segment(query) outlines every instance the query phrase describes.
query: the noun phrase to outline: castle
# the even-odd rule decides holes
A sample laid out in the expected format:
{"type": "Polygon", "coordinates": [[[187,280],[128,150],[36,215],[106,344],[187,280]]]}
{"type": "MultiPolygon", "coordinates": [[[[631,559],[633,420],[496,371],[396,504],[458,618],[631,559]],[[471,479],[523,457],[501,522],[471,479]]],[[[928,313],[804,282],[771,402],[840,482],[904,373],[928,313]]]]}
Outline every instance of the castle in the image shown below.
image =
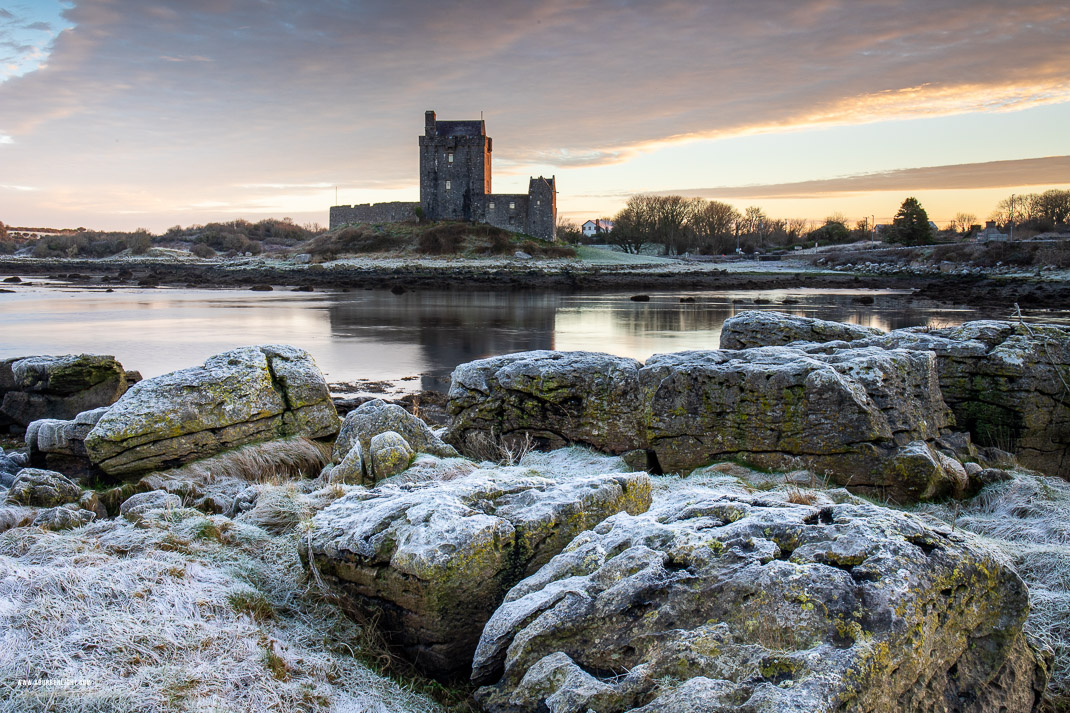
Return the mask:
{"type": "Polygon", "coordinates": [[[352,223],[371,223],[394,222],[416,218],[420,209],[424,218],[431,220],[460,220],[483,223],[548,240],[555,239],[557,211],[555,178],[531,177],[527,194],[492,194],[491,189],[492,139],[486,135],[485,121],[479,120],[438,121],[434,111],[426,111],[424,135],[419,137],[420,157],[420,199],[419,203],[399,202],[337,206],[330,208],[330,229],[352,223]]]}

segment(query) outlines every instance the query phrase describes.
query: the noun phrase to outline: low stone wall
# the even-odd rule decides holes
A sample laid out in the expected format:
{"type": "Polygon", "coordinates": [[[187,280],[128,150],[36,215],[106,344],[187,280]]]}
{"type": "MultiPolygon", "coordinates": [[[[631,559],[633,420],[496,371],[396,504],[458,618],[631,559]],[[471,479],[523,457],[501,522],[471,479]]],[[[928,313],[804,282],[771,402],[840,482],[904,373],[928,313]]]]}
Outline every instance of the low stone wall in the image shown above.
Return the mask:
{"type": "Polygon", "coordinates": [[[416,218],[416,208],[420,206],[419,202],[385,202],[374,204],[365,204],[334,206],[330,208],[330,229],[335,229],[350,223],[378,223],[399,222],[416,218]]]}

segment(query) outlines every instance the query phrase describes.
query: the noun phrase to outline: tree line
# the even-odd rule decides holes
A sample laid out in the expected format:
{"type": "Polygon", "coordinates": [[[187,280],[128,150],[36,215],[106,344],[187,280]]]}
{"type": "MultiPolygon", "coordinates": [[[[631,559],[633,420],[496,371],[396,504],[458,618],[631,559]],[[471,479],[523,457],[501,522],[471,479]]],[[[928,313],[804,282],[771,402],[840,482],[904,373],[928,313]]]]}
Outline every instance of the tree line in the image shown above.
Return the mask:
{"type": "MultiPolygon", "coordinates": [[[[737,249],[746,252],[789,246],[815,240],[824,244],[852,242],[867,237],[872,228],[866,220],[849,227],[846,218],[839,214],[828,217],[822,222],[794,218],[784,219],[770,217],[759,206],[749,206],[741,212],[729,204],[718,201],[674,195],[637,194],[629,198],[624,208],[612,217],[613,229],[600,237],[630,253],[638,253],[649,245],[660,245],[664,252],[671,255],[692,253],[712,255],[734,253],[737,249]]],[[[568,240],[580,238],[580,231],[573,225],[565,223],[559,227],[559,237],[568,240]]]]}
{"type": "MultiPolygon", "coordinates": [[[[934,227],[921,203],[912,196],[904,200],[892,222],[879,230],[866,219],[851,223],[841,212],[830,215],[822,221],[770,218],[759,206],[749,206],[741,212],[729,204],[718,201],[674,195],[637,194],[629,198],[625,206],[611,218],[602,218],[601,223],[612,221],[614,228],[595,237],[631,253],[638,253],[650,246],[658,246],[666,254],[729,254],[739,250],[747,253],[807,244],[840,244],[872,239],[907,245],[931,244],[941,232],[934,227]]],[[[1014,196],[1001,201],[990,218],[1004,231],[1010,224],[1034,233],[1070,228],[1070,191],[1053,189],[1039,193],[1014,196]]],[[[978,224],[976,215],[960,211],[950,222],[944,237],[970,237],[978,224]]],[[[570,242],[578,242],[583,238],[580,229],[567,220],[558,225],[558,238],[570,242]]]]}

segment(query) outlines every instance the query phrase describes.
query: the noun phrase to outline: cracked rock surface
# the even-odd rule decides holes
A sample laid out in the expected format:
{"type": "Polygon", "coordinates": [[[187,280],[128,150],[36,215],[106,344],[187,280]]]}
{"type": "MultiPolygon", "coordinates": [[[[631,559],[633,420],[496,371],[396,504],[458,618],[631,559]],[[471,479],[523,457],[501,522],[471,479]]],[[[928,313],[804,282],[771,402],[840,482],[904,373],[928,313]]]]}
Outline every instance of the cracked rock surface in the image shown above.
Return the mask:
{"type": "Polygon", "coordinates": [[[881,508],[847,495],[841,504],[803,505],[727,487],[689,487],[685,484],[657,497],[648,513],[615,515],[579,537],[537,572],[515,586],[486,625],[475,655],[472,680],[483,685],[476,698],[491,713],[665,711],[803,713],[826,712],[1031,711],[1038,705],[1048,674],[1020,632],[1029,608],[1025,584],[972,537],[918,517],[881,508]]]}
{"type": "Polygon", "coordinates": [[[706,350],[654,355],[643,365],[628,359],[586,352],[526,352],[459,365],[453,375],[449,406],[451,421],[448,438],[469,455],[481,457],[479,442],[531,438],[536,445],[552,448],[575,442],[613,453],[641,451],[652,454],[655,472],[685,472],[718,459],[741,458],[765,468],[809,468],[855,490],[902,502],[963,494],[968,483],[931,446],[950,424],[950,410],[942,400],[933,353],[845,345],[828,353],[810,353],[798,347],[776,347],[731,351],[706,350]]]}
{"type": "Polygon", "coordinates": [[[468,675],[472,654],[484,625],[511,586],[540,567],[581,532],[617,512],[640,513],[649,506],[650,480],[646,473],[620,473],[553,478],[522,467],[481,469],[453,480],[435,483],[383,484],[374,489],[352,492],[314,516],[308,537],[301,540],[301,555],[332,585],[349,610],[359,617],[376,620],[385,634],[420,671],[441,678],[468,675]]]}
{"type": "Polygon", "coordinates": [[[83,444],[93,464],[110,475],[124,476],[170,468],[244,444],[297,435],[319,438],[337,433],[339,422],[324,379],[309,353],[283,344],[240,348],[210,357],[203,366],[186,369],[138,382],[96,422],[83,444]]]}
{"type": "Polygon", "coordinates": [[[847,347],[876,347],[934,352],[941,393],[954,414],[957,428],[969,432],[976,443],[1013,452],[1025,466],[1070,479],[1070,329],[1064,326],[984,320],[941,329],[915,327],[867,336],[853,336],[847,345],[834,329],[815,329],[814,320],[773,312],[745,312],[726,321],[722,333],[721,347],[781,345],[797,342],[815,342],[811,345],[797,345],[810,352],[842,350],[847,347]]]}
{"type": "Polygon", "coordinates": [[[485,457],[480,451],[491,443],[530,436],[537,445],[554,448],[570,444],[586,445],[608,453],[619,454],[636,448],[642,431],[638,373],[641,364],[636,360],[593,352],[531,351],[479,360],[460,365],[453,372],[448,405],[451,421],[446,439],[463,452],[485,457]]]}

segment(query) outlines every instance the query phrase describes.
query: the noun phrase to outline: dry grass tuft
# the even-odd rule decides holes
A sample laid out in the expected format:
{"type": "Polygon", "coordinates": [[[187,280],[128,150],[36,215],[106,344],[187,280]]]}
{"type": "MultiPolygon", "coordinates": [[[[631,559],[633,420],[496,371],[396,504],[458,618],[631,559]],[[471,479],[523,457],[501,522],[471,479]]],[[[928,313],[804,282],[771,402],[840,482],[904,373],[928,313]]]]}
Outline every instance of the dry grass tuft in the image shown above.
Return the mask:
{"type": "Polygon", "coordinates": [[[274,534],[282,534],[296,530],[301,523],[311,518],[314,512],[313,504],[308,496],[302,493],[293,485],[288,485],[268,489],[261,493],[252,509],[238,516],[236,520],[253,524],[274,534]]]}
{"type": "Polygon", "coordinates": [[[246,445],[210,458],[203,459],[178,468],[159,472],[162,477],[190,481],[201,484],[209,484],[220,478],[231,478],[254,483],[269,483],[276,484],[298,479],[315,477],[330,460],[330,445],[317,442],[300,436],[246,445]]]}

